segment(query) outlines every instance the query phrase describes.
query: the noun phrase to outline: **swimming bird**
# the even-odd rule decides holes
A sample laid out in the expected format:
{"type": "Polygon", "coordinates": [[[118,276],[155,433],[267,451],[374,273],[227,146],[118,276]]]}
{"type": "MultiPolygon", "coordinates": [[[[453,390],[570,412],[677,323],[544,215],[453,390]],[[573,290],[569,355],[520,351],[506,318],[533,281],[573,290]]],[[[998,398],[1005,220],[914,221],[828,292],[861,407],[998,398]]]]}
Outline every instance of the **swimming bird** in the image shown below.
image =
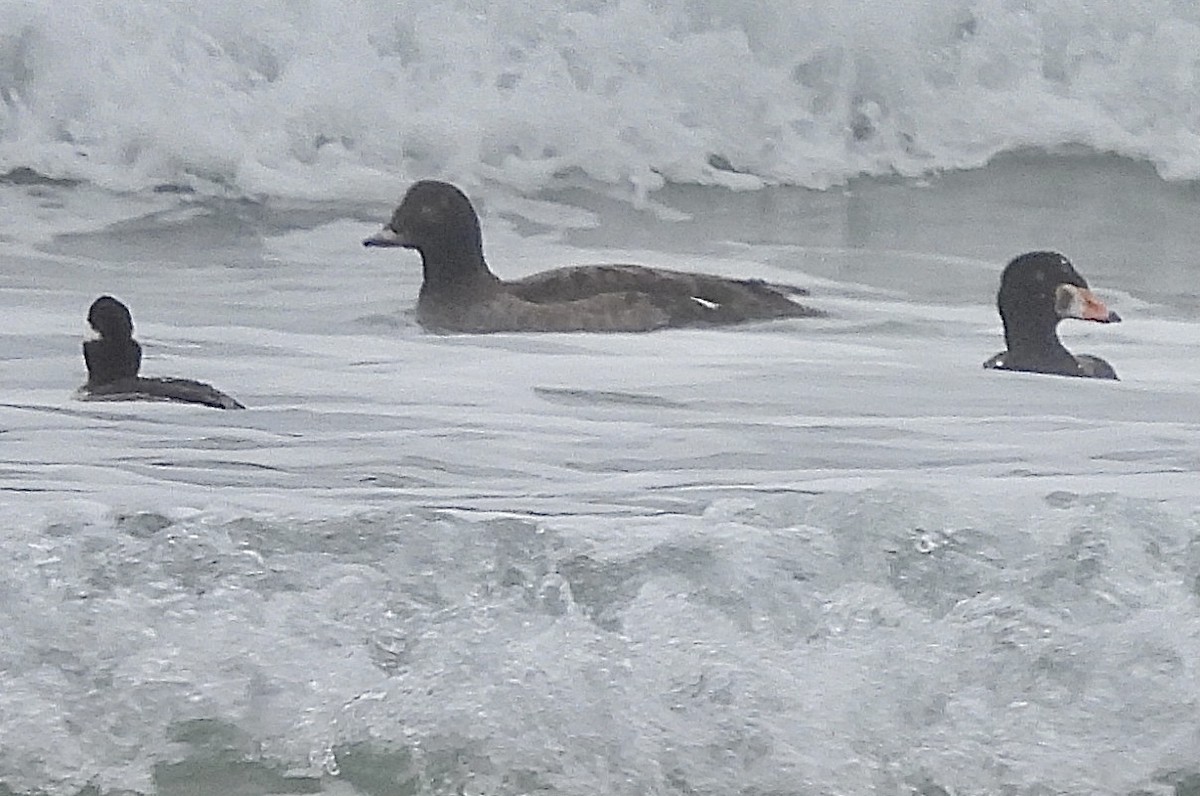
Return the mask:
{"type": "Polygon", "coordinates": [[[98,339],[84,341],[83,350],[89,380],[80,390],[81,397],[87,400],[150,400],[195,403],[223,409],[243,409],[243,405],[233,398],[205,383],[182,378],[150,378],[138,376],[142,354],[141,346],[133,337],[132,317],[126,305],[111,296],[105,295],[95,300],[89,309],[87,320],[98,335],[98,339]]]}
{"type": "Polygon", "coordinates": [[[1102,323],[1120,322],[1120,317],[1092,294],[1086,281],[1064,255],[1050,251],[1037,251],[1023,254],[1012,260],[1002,273],[997,303],[1004,327],[1007,349],[984,362],[986,368],[1116,380],[1117,376],[1111,365],[1101,358],[1090,355],[1072,355],[1061,343],[1055,328],[1063,318],[1075,318],[1102,323]]]}
{"type": "Polygon", "coordinates": [[[390,220],[379,233],[363,241],[365,246],[402,247],[417,250],[423,261],[423,282],[417,302],[417,320],[424,328],[437,331],[479,333],[502,332],[640,332],[672,327],[724,325],[757,320],[819,316],[824,314],[792,299],[807,293],[806,289],[751,279],[736,279],[626,264],[563,267],[507,282],[494,275],[485,261],[478,215],[467,196],[452,184],[435,181],[419,181],[410,188],[390,220]]]}

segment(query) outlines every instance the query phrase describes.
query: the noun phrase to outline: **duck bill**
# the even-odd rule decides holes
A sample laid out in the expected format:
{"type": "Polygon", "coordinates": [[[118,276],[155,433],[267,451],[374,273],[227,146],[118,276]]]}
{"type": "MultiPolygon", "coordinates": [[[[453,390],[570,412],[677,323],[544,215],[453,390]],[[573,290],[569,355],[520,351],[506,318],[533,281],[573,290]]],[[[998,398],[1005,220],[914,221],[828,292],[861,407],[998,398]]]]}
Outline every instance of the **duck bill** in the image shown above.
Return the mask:
{"type": "Polygon", "coordinates": [[[364,247],[401,247],[405,245],[405,241],[403,237],[388,226],[384,226],[379,232],[363,241],[364,247]]]}
{"type": "Polygon", "coordinates": [[[1056,292],[1056,308],[1060,318],[1074,318],[1102,323],[1109,323],[1120,322],[1121,318],[1116,312],[1109,310],[1105,304],[1088,289],[1068,284],[1058,285],[1056,292]]]}

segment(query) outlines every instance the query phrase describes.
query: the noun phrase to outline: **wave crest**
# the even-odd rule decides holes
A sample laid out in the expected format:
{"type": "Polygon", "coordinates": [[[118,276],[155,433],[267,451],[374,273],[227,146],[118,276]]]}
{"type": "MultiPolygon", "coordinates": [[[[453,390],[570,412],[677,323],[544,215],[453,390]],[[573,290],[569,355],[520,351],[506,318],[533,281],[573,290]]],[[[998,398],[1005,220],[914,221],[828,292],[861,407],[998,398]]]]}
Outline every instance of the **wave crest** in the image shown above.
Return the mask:
{"type": "Polygon", "coordinates": [[[1080,145],[1153,162],[1165,178],[1200,177],[1200,6],[1169,0],[1138,3],[965,0],[763,2],[750,7],[731,0],[575,0],[428,3],[361,0],[322,4],[185,5],[161,0],[40,6],[9,0],[0,3],[7,33],[0,33],[0,173],[23,167],[57,178],[78,178],[123,191],[173,183],[198,189],[319,199],[391,198],[414,177],[433,175],[535,191],[574,174],[645,193],[667,182],[716,183],[738,188],[781,183],[823,188],[862,174],[916,175],[936,170],[977,167],[1004,150],[1080,145]]]}

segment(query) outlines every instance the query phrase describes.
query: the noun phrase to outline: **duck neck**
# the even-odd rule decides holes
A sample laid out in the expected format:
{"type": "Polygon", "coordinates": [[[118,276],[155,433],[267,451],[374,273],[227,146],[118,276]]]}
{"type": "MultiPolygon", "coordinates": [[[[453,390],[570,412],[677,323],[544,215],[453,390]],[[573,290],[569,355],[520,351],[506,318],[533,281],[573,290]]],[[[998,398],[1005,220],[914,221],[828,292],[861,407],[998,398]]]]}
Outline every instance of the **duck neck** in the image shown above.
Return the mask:
{"type": "Polygon", "coordinates": [[[421,291],[422,298],[450,298],[458,296],[483,294],[493,290],[500,280],[490,271],[479,246],[453,246],[422,250],[423,280],[421,291]]]}
{"type": "Polygon", "coordinates": [[[98,340],[89,340],[83,344],[85,362],[88,372],[88,384],[93,386],[111,383],[124,378],[136,377],[140,368],[141,348],[137,341],[131,339],[117,340],[102,338],[98,340]]]}
{"type": "Polygon", "coordinates": [[[1057,319],[1029,319],[1013,321],[1009,318],[1005,318],[1005,336],[1007,348],[1010,355],[1023,361],[1037,362],[1062,367],[1077,367],[1076,359],[1063,345],[1057,334],[1057,319]]]}

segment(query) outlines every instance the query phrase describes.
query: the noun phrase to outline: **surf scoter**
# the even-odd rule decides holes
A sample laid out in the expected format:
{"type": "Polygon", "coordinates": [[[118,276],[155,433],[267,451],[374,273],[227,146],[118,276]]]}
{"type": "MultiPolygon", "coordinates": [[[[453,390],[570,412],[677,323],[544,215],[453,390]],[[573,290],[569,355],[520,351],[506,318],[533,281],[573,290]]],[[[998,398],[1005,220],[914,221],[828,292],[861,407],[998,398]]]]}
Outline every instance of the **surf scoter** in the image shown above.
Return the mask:
{"type": "Polygon", "coordinates": [[[503,332],[640,332],[672,327],[724,325],[756,320],[819,316],[824,313],[796,302],[794,297],[808,294],[803,288],[632,265],[595,265],[558,268],[513,281],[503,281],[490,271],[484,257],[479,219],[470,201],[458,188],[445,182],[423,181],[413,184],[383,230],[363,242],[365,246],[405,247],[419,251],[423,264],[423,281],[417,304],[417,321],[429,330],[476,333],[503,332]]]}
{"type": "Polygon", "coordinates": [[[1059,340],[1056,329],[1058,322],[1065,318],[1075,318],[1102,323],[1120,322],[1120,317],[1091,293],[1087,283],[1066,257],[1056,252],[1038,251],[1020,255],[1009,263],[1002,273],[997,303],[1004,326],[1007,349],[984,362],[986,368],[1116,380],[1117,376],[1111,365],[1101,358],[1089,355],[1071,355],[1059,340]]]}
{"type": "Polygon", "coordinates": [[[189,379],[171,378],[150,378],[138,376],[142,353],[140,344],[133,338],[133,322],[128,308],[119,300],[106,295],[95,300],[88,311],[88,323],[99,335],[98,339],[84,341],[83,350],[89,381],[79,390],[84,400],[149,400],[194,403],[225,409],[243,409],[243,405],[233,398],[207,384],[189,379]]]}

